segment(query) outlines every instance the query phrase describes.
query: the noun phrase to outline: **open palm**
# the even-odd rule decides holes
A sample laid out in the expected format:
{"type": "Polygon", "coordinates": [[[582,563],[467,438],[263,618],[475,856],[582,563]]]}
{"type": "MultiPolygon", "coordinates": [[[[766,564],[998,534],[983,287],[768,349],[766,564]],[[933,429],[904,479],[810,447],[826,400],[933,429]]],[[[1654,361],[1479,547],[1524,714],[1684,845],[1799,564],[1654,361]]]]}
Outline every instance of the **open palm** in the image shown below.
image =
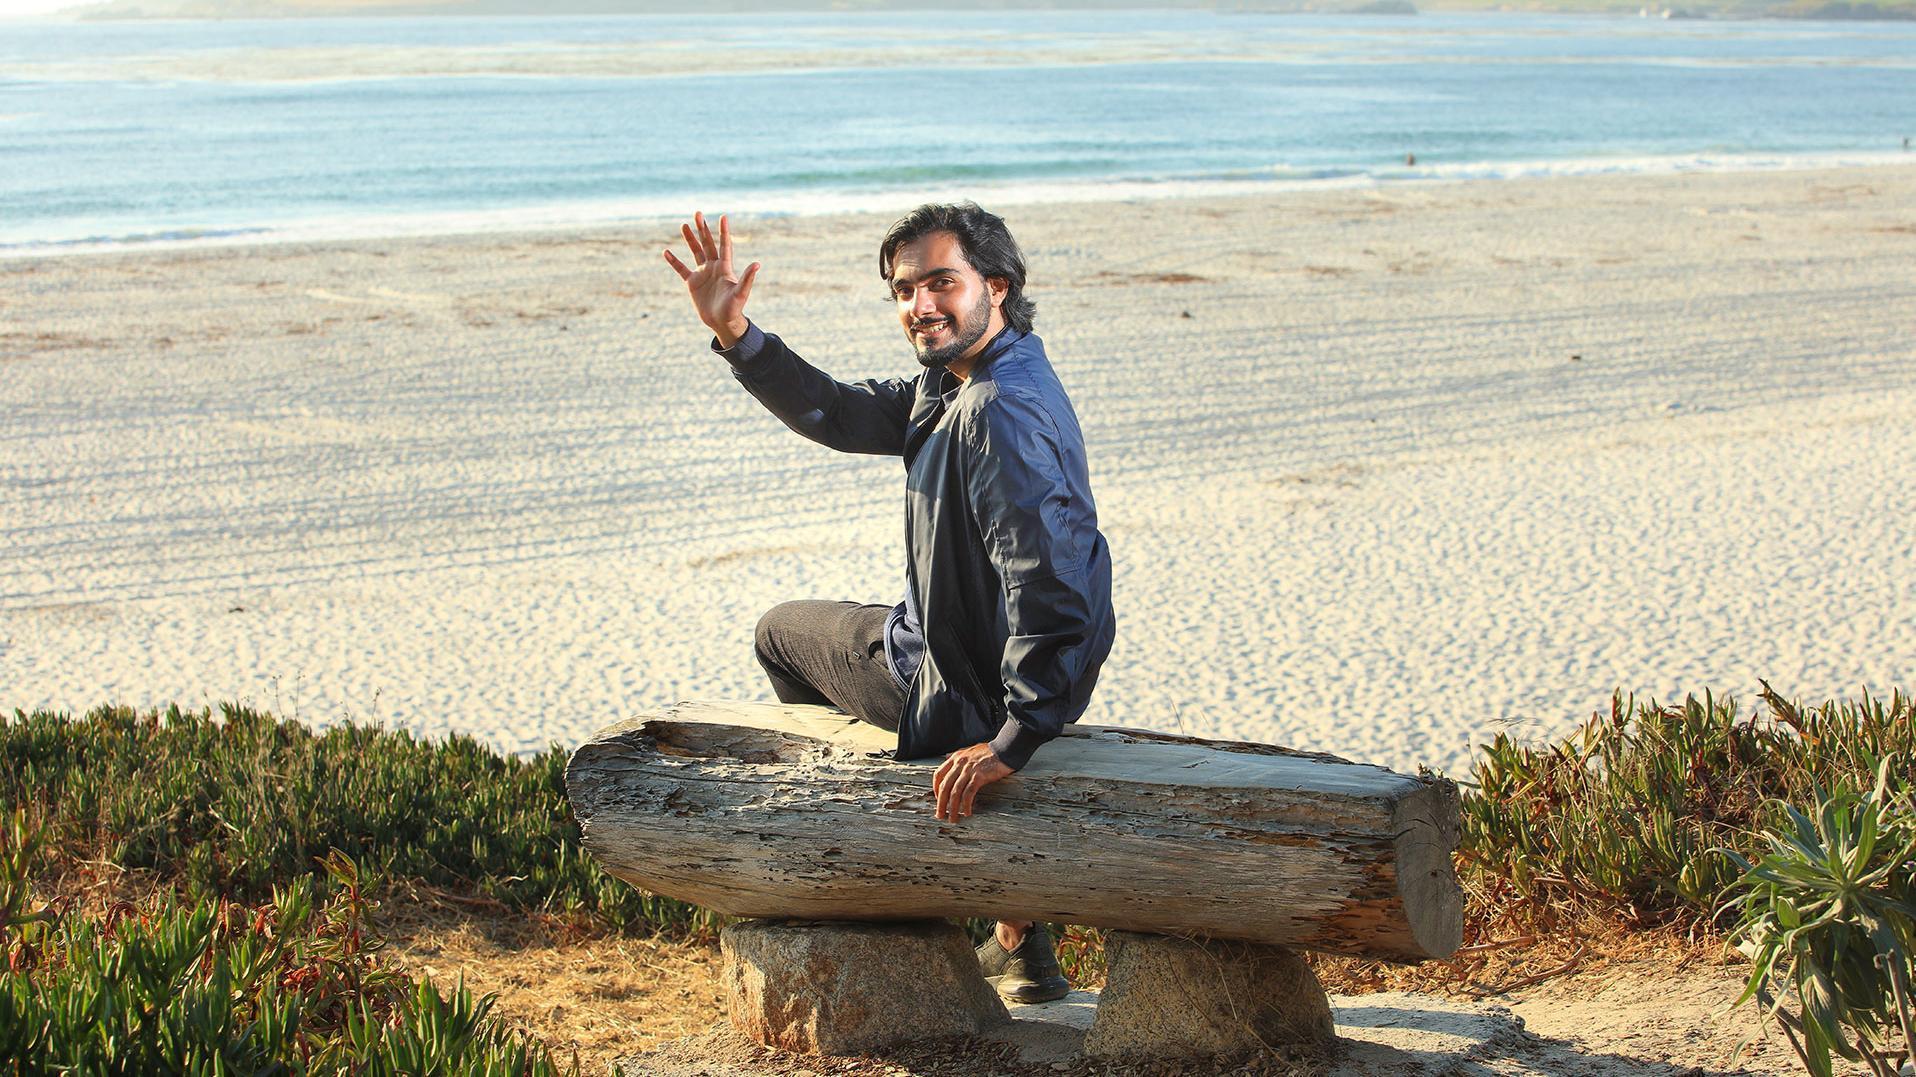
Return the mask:
{"type": "Polygon", "coordinates": [[[692,224],[682,225],[682,232],[691,250],[696,268],[689,268],[669,249],[663,252],[664,257],[685,282],[701,321],[712,330],[723,347],[731,347],[748,327],[744,309],[760,266],[756,261],[739,274],[733,270],[733,250],[727,217],[721,216],[716,240],[702,213],[696,213],[692,224]]]}

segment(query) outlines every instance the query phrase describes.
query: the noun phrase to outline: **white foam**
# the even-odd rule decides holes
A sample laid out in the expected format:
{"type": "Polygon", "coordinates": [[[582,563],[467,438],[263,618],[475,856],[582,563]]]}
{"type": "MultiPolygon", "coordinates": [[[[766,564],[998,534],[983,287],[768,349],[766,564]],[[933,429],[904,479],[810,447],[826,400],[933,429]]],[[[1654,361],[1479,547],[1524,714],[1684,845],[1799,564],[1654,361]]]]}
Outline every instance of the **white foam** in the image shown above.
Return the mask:
{"type": "Polygon", "coordinates": [[[1655,175],[1684,173],[1757,172],[1901,166],[1916,160],[1908,151],[1792,154],[1732,154],[1611,157],[1419,164],[1361,171],[1331,167],[1313,169],[1275,164],[1262,172],[1159,178],[975,182],[893,189],[716,192],[594,200],[501,209],[332,215],[275,221],[212,223],[116,235],[93,229],[81,237],[26,229],[0,235],[0,260],[138,250],[209,248],[265,243],[308,243],[446,235],[536,232],[678,219],[694,209],[769,216],[815,216],[862,212],[897,213],[927,201],[971,200],[1002,206],[1132,202],[1274,194],[1427,182],[1482,182],[1553,177],[1655,175]]]}
{"type": "Polygon", "coordinates": [[[1456,180],[1494,180],[1565,176],[1621,175],[1657,175],[1697,172],[1793,171],[1909,165],[1916,162],[1916,154],[1898,150],[1795,153],[1742,152],[1738,153],[1653,155],[1424,164],[1377,170],[1375,176],[1382,181],[1429,179],[1456,180]]]}

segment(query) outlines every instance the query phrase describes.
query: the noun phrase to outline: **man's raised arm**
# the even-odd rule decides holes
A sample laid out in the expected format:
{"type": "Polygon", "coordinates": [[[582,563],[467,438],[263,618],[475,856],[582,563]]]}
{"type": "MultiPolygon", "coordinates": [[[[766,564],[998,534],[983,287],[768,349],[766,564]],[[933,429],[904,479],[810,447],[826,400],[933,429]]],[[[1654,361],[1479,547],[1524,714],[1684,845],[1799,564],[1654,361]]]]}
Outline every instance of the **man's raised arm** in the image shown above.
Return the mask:
{"type": "Polygon", "coordinates": [[[843,452],[900,456],[915,394],[914,384],[901,378],[841,383],[803,361],[776,336],[764,333],[744,313],[761,264],[753,261],[742,274],[734,272],[733,245],[727,217],[721,216],[716,238],[701,212],[681,228],[697,268],[689,268],[669,249],[662,256],[684,281],[700,320],[713,331],[716,349],[728,361],[739,383],[789,428],[811,440],[843,452]]]}

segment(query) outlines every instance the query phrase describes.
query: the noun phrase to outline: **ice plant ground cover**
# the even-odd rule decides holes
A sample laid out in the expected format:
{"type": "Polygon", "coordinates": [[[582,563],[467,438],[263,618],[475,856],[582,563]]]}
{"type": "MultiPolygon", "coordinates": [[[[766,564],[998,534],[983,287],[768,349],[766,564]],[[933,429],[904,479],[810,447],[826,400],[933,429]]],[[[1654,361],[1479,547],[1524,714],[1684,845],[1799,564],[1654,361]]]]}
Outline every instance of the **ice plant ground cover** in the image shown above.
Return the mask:
{"type": "Polygon", "coordinates": [[[116,902],[98,916],[34,906],[28,877],[44,837],[17,807],[0,828],[0,923],[9,953],[5,990],[0,992],[0,1049],[15,1074],[104,1073],[437,1073],[475,1077],[556,1077],[579,1069],[562,1067],[542,1045],[491,1016],[492,999],[475,997],[460,983],[444,995],[429,976],[413,979],[382,962],[370,895],[355,863],[337,851],[324,859],[322,875],[297,875],[260,903],[156,893],[140,903],[116,902]],[[322,878],[329,897],[316,898],[322,878]]]}
{"type": "Polygon", "coordinates": [[[1734,701],[1690,698],[1681,707],[1635,706],[1620,698],[1576,735],[1546,749],[1520,746],[1500,736],[1472,766],[1476,786],[1466,796],[1465,876],[1472,888],[1473,927],[1504,919],[1547,929],[1574,912],[1599,912],[1641,926],[1676,926],[1704,936],[1726,928],[1753,963],[1742,1001],[1757,999],[1777,1018],[1809,1073],[1828,1077],[1834,1056],[1865,1063],[1873,1074],[1894,1075],[1916,1044],[1909,989],[1916,944],[1916,729],[1907,696],[1800,707],[1764,686],[1765,711],[1740,717],[1734,701]]]}
{"type": "Polygon", "coordinates": [[[1687,926],[1709,920],[1744,869],[1735,859],[1711,854],[1722,848],[1753,858],[1769,850],[1757,831],[1782,822],[1776,804],[1807,806],[1819,803],[1832,788],[1869,789],[1884,759],[1916,760],[1916,731],[1909,697],[1831,702],[1811,709],[1785,699],[1765,685],[1761,710],[1742,714],[1735,700],[1706,694],[1672,707],[1614,698],[1609,715],[1593,717],[1578,732],[1550,746],[1526,746],[1499,735],[1474,760],[1464,801],[1463,873],[1484,889],[1473,896],[1481,910],[1538,918],[1573,907],[1607,911],[1632,924],[1687,926]]]}
{"type": "Polygon", "coordinates": [[[693,907],[644,895],[605,875],[583,855],[562,787],[566,752],[556,747],[529,757],[510,757],[463,735],[428,741],[403,732],[342,723],[322,731],[245,708],[226,706],[218,713],[171,710],[138,714],[122,708],[99,708],[77,722],[52,713],[18,714],[0,730],[0,754],[9,775],[0,782],[3,803],[42,815],[56,859],[88,856],[164,878],[190,897],[262,898],[292,878],[319,874],[318,859],[337,849],[373,875],[459,889],[538,914],[589,915],[610,926],[636,925],[647,931],[708,929],[714,920],[693,907]]]}

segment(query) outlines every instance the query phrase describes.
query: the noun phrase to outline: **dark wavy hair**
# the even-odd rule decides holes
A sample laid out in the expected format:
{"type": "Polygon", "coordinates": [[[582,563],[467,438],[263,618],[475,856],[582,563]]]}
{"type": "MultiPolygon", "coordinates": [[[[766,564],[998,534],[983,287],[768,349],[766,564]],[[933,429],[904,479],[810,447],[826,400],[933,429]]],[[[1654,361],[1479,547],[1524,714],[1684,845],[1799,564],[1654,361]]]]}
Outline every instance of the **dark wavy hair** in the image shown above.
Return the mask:
{"type": "Polygon", "coordinates": [[[1031,331],[1036,305],[1024,295],[1026,268],[1023,255],[1003,219],[970,201],[954,204],[923,204],[891,226],[880,245],[879,260],[880,277],[888,284],[897,248],[935,232],[949,232],[956,238],[970,266],[983,277],[1004,280],[1007,288],[1001,310],[1007,325],[1019,332],[1031,331]]]}

